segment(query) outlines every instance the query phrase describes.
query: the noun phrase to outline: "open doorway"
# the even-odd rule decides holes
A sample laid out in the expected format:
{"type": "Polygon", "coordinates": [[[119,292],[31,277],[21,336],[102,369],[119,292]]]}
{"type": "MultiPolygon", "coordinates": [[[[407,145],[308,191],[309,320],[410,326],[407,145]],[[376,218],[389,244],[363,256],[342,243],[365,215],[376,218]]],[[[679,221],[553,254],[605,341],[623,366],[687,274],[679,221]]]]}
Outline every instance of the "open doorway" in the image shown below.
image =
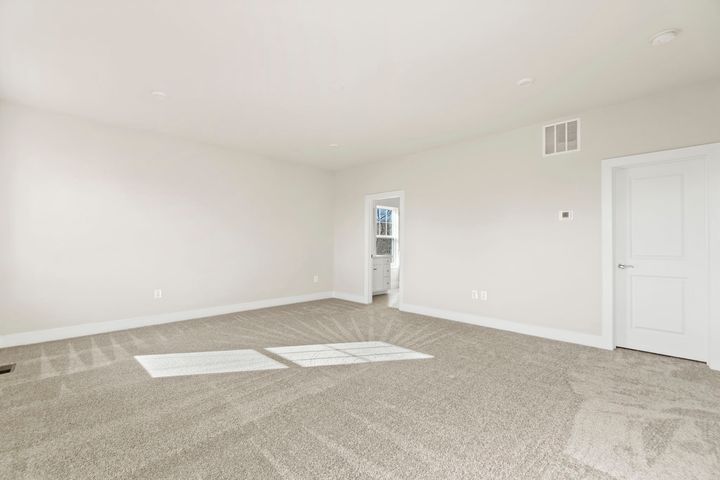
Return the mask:
{"type": "Polygon", "coordinates": [[[388,192],[379,194],[367,195],[365,199],[366,219],[365,229],[366,241],[365,297],[367,303],[375,303],[394,308],[399,308],[401,303],[402,277],[401,261],[403,252],[402,245],[402,237],[404,233],[402,227],[402,220],[404,216],[404,197],[403,192],[388,192]]]}

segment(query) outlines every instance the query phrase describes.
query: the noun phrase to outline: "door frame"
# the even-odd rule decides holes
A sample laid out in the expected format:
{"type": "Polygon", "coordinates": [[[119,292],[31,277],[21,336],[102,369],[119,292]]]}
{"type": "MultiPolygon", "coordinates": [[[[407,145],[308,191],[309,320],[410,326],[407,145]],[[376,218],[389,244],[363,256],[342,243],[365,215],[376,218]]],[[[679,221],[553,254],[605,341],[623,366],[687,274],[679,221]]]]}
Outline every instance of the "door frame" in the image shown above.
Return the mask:
{"type": "Polygon", "coordinates": [[[403,283],[405,248],[405,218],[406,214],[405,205],[405,194],[403,190],[396,191],[384,192],[365,195],[364,204],[364,237],[365,235],[363,260],[364,262],[364,291],[363,298],[366,304],[372,304],[372,256],[371,252],[372,242],[374,238],[374,216],[372,210],[373,204],[376,200],[380,200],[392,198],[399,198],[399,248],[401,252],[398,265],[400,272],[398,295],[398,307],[400,308],[403,304],[403,283]]]}
{"type": "MultiPolygon", "coordinates": [[[[713,156],[716,160],[720,159],[720,143],[708,144],[626,156],[603,160],[601,166],[601,261],[602,283],[601,319],[603,344],[610,349],[616,349],[614,307],[615,272],[614,257],[614,179],[616,169],[645,165],[672,163],[682,159],[677,157],[705,157],[707,162],[711,161],[713,156]]],[[[708,364],[712,369],[720,370],[720,348],[712,348],[720,343],[720,325],[713,327],[713,316],[720,312],[714,312],[713,306],[712,289],[714,285],[711,273],[712,260],[718,252],[714,252],[710,243],[710,199],[711,193],[708,174],[706,174],[706,225],[709,259],[707,267],[708,283],[710,290],[709,300],[708,337],[708,364]]]]}

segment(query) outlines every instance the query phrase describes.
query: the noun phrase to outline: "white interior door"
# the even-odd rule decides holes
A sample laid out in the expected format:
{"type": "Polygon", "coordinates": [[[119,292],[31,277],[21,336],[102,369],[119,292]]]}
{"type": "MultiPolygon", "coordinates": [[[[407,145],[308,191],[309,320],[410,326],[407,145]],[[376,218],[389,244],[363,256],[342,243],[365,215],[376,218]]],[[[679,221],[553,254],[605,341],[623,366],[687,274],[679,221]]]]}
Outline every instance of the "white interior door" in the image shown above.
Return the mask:
{"type": "Polygon", "coordinates": [[[617,346],[703,361],[708,359],[708,243],[706,206],[706,160],[696,157],[669,163],[630,167],[617,170],[615,176],[614,205],[615,301],[616,342],[617,346]]]}

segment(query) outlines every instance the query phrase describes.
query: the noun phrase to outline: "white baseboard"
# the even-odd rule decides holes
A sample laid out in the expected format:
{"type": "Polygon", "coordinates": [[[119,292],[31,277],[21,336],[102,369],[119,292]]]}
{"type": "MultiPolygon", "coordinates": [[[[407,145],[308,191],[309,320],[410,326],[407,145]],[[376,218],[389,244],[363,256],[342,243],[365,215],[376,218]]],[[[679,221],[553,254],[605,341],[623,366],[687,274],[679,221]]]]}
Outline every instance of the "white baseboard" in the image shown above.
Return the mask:
{"type": "Polygon", "coordinates": [[[333,298],[344,300],[356,303],[367,304],[369,303],[366,300],[363,295],[354,294],[334,291],[332,294],[333,298]]]}
{"type": "MultiPolygon", "coordinates": [[[[319,292],[311,294],[261,300],[257,301],[139,317],[110,321],[83,324],[72,326],[18,333],[0,336],[0,348],[24,345],[104,333],[122,330],[232,313],[333,298],[364,304],[368,304],[362,295],[339,292],[319,292]]],[[[611,342],[603,336],[586,334],[565,330],[537,326],[465,313],[408,304],[401,304],[400,311],[423,315],[538,337],[610,350],[614,348],[611,342]]],[[[720,363],[708,362],[710,369],[720,370],[720,363]]]]}
{"type": "Polygon", "coordinates": [[[720,361],[715,359],[711,357],[707,363],[710,369],[718,371],[720,371],[720,361]]]}
{"type": "Polygon", "coordinates": [[[406,312],[429,316],[512,332],[538,337],[610,350],[614,348],[605,337],[598,335],[585,334],[566,330],[530,325],[522,323],[465,313],[407,304],[401,304],[400,310],[406,312]]]}
{"type": "Polygon", "coordinates": [[[278,306],[332,298],[334,292],[319,292],[315,293],[288,297],[268,299],[250,302],[175,312],[116,320],[82,324],[71,326],[17,333],[0,336],[0,348],[31,344],[110,332],[206,317],[278,306]]]}

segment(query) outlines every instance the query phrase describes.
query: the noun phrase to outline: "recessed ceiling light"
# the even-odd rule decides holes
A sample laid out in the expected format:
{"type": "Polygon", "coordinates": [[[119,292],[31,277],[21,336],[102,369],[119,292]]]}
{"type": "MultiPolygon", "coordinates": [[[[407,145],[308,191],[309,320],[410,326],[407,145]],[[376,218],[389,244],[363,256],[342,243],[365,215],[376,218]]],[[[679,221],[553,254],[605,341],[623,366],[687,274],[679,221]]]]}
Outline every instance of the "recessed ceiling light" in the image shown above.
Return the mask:
{"type": "Polygon", "coordinates": [[[677,29],[670,29],[668,30],[662,31],[656,34],[651,37],[651,44],[654,46],[660,46],[671,42],[676,39],[680,31],[677,29]]]}
{"type": "Polygon", "coordinates": [[[339,146],[339,144],[335,143],[330,143],[328,146],[332,148],[340,147],[339,146]]]}
{"type": "Polygon", "coordinates": [[[151,94],[153,96],[156,98],[160,99],[164,99],[168,96],[167,95],[165,92],[161,91],[152,91],[151,94]]]}
{"type": "Polygon", "coordinates": [[[531,77],[526,77],[518,80],[516,83],[519,86],[526,86],[532,84],[534,81],[535,80],[531,77]]]}

